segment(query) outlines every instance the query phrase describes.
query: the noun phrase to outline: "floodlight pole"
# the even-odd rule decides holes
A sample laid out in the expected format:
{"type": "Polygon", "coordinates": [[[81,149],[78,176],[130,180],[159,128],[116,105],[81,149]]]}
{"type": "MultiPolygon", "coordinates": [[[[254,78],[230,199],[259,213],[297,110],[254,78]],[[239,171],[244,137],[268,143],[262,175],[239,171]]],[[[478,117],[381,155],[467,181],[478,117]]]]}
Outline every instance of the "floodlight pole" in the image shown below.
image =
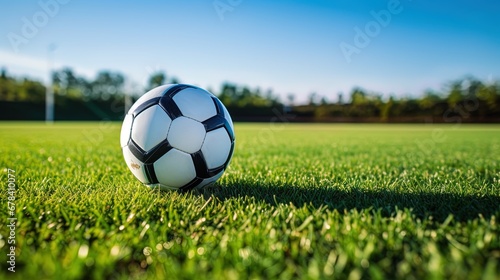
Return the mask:
{"type": "Polygon", "coordinates": [[[46,124],[52,124],[54,120],[54,95],[52,79],[52,54],[55,49],[55,47],[52,43],[50,46],[49,44],[47,51],[48,69],[48,73],[49,79],[46,88],[46,112],[45,117],[46,124]]]}

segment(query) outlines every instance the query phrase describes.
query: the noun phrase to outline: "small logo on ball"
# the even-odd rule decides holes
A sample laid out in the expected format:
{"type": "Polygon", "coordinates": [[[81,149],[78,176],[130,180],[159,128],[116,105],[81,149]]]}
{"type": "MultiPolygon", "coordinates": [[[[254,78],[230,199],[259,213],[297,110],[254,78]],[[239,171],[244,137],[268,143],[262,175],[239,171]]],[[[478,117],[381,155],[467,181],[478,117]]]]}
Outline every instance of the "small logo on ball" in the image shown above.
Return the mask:
{"type": "Polygon", "coordinates": [[[140,169],[140,165],[134,162],[131,162],[130,164],[131,168],[136,169],[140,169]]]}

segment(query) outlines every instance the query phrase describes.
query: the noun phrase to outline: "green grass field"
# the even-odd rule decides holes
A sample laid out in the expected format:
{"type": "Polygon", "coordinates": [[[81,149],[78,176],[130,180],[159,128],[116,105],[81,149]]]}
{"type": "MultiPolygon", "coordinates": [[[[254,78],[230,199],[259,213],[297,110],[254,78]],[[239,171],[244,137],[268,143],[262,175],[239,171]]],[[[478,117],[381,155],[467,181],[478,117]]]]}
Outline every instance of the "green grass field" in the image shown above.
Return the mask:
{"type": "Polygon", "coordinates": [[[500,279],[500,125],[416,125],[236,124],[237,145],[230,168],[215,185],[190,193],[163,192],[142,186],[130,173],[123,159],[119,145],[120,123],[59,123],[49,126],[38,123],[0,123],[1,211],[0,244],[1,278],[34,279],[118,279],[141,278],[176,279],[361,279],[500,279]],[[14,199],[16,272],[8,272],[9,242],[8,169],[15,170],[16,190],[14,199]]]}

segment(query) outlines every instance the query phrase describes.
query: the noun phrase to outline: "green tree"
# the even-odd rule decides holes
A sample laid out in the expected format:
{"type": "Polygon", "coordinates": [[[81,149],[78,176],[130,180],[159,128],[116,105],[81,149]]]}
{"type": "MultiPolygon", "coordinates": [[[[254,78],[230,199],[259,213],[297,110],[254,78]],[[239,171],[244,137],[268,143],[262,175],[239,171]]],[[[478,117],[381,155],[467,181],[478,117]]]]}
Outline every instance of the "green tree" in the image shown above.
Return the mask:
{"type": "Polygon", "coordinates": [[[222,87],[221,92],[218,97],[226,106],[230,106],[236,103],[237,99],[238,99],[237,94],[237,90],[236,85],[226,82],[222,84],[222,87]]]}
{"type": "Polygon", "coordinates": [[[25,101],[38,102],[43,102],[45,99],[45,93],[46,89],[45,87],[41,82],[32,80],[25,78],[18,84],[18,92],[19,100],[25,101]]]}
{"type": "Polygon", "coordinates": [[[16,97],[16,86],[17,88],[16,82],[13,78],[8,76],[7,70],[6,68],[2,68],[0,78],[0,100],[14,100],[16,97]]]}
{"type": "Polygon", "coordinates": [[[154,73],[150,76],[148,80],[147,91],[164,84],[166,83],[167,77],[165,73],[161,71],[154,73]]]}
{"type": "Polygon", "coordinates": [[[492,84],[490,85],[482,85],[478,89],[476,94],[479,100],[484,101],[482,102],[486,103],[488,109],[495,109],[500,106],[500,88],[499,84],[492,84]]]}
{"type": "MultiPolygon", "coordinates": [[[[72,98],[79,99],[84,95],[84,91],[86,87],[87,82],[84,78],[78,77],[76,75],[71,68],[65,67],[60,70],[52,72],[52,80],[55,94],[64,95],[72,98]]],[[[85,92],[87,95],[91,95],[89,91],[85,92]]]]}
{"type": "Polygon", "coordinates": [[[318,103],[318,94],[315,92],[313,92],[308,95],[308,105],[313,106],[314,106],[318,105],[319,101],[318,103]]]}
{"type": "Polygon", "coordinates": [[[351,104],[355,106],[364,105],[368,103],[367,93],[363,90],[360,88],[354,88],[351,94],[351,104]]]}
{"type": "Polygon", "coordinates": [[[441,98],[437,92],[431,90],[427,90],[426,92],[425,90],[424,96],[418,101],[419,103],[420,108],[424,109],[422,110],[427,110],[435,107],[438,103],[442,101],[441,98]]]}
{"type": "Polygon", "coordinates": [[[119,96],[123,95],[123,89],[125,81],[125,77],[121,73],[108,71],[100,71],[97,75],[95,80],[91,83],[92,87],[92,97],[95,99],[107,100],[113,96],[119,96]]]}
{"type": "Polygon", "coordinates": [[[0,75],[0,101],[20,101],[41,102],[45,97],[45,86],[39,81],[33,80],[27,77],[19,79],[14,78],[9,76],[6,69],[2,68],[0,75]]]}
{"type": "Polygon", "coordinates": [[[381,106],[380,115],[381,121],[388,121],[388,120],[391,115],[391,110],[394,104],[394,98],[395,97],[391,96],[388,101],[381,106]]]}
{"type": "Polygon", "coordinates": [[[464,98],[462,90],[462,81],[456,81],[451,84],[448,96],[447,97],[447,101],[448,105],[452,108],[456,106],[459,102],[461,102],[464,98]]]}

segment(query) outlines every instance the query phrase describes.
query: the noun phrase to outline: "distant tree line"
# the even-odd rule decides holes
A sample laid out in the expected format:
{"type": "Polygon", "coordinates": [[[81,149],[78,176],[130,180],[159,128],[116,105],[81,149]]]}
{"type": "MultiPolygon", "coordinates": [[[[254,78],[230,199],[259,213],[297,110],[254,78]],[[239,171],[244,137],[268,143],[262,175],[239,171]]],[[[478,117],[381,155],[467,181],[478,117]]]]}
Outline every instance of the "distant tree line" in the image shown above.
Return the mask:
{"type": "MultiPolygon", "coordinates": [[[[403,97],[389,96],[359,88],[354,88],[347,97],[340,92],[333,103],[327,96],[311,92],[305,104],[296,104],[294,94],[288,94],[286,100],[281,100],[278,95],[271,90],[256,89],[227,82],[222,84],[219,91],[209,90],[218,96],[232,114],[234,121],[267,121],[285,116],[287,121],[356,122],[451,122],[459,121],[480,122],[500,122],[500,81],[485,82],[472,77],[466,77],[448,83],[442,91],[429,90],[417,97],[403,97]]],[[[55,117],[60,120],[96,120],[103,119],[118,120],[122,119],[126,109],[142,94],[150,89],[163,84],[181,82],[175,77],[168,77],[162,70],[149,75],[146,89],[128,81],[122,73],[111,71],[100,71],[92,80],[77,74],[71,68],[65,67],[52,73],[52,84],[55,95],[55,117]]],[[[10,76],[5,68],[0,72],[0,119],[44,119],[46,87],[42,82],[25,77],[21,78],[10,76]]]]}
{"type": "Polygon", "coordinates": [[[351,92],[349,101],[344,102],[342,94],[339,94],[336,102],[328,102],[325,97],[319,98],[314,94],[309,95],[309,104],[292,106],[297,120],[306,120],[344,122],[364,121],[369,122],[446,122],[450,123],[457,122],[500,122],[500,81],[485,83],[473,77],[465,77],[448,83],[441,92],[428,90],[418,97],[398,97],[392,96],[385,98],[379,93],[366,91],[360,88],[354,88],[351,92]]]}

